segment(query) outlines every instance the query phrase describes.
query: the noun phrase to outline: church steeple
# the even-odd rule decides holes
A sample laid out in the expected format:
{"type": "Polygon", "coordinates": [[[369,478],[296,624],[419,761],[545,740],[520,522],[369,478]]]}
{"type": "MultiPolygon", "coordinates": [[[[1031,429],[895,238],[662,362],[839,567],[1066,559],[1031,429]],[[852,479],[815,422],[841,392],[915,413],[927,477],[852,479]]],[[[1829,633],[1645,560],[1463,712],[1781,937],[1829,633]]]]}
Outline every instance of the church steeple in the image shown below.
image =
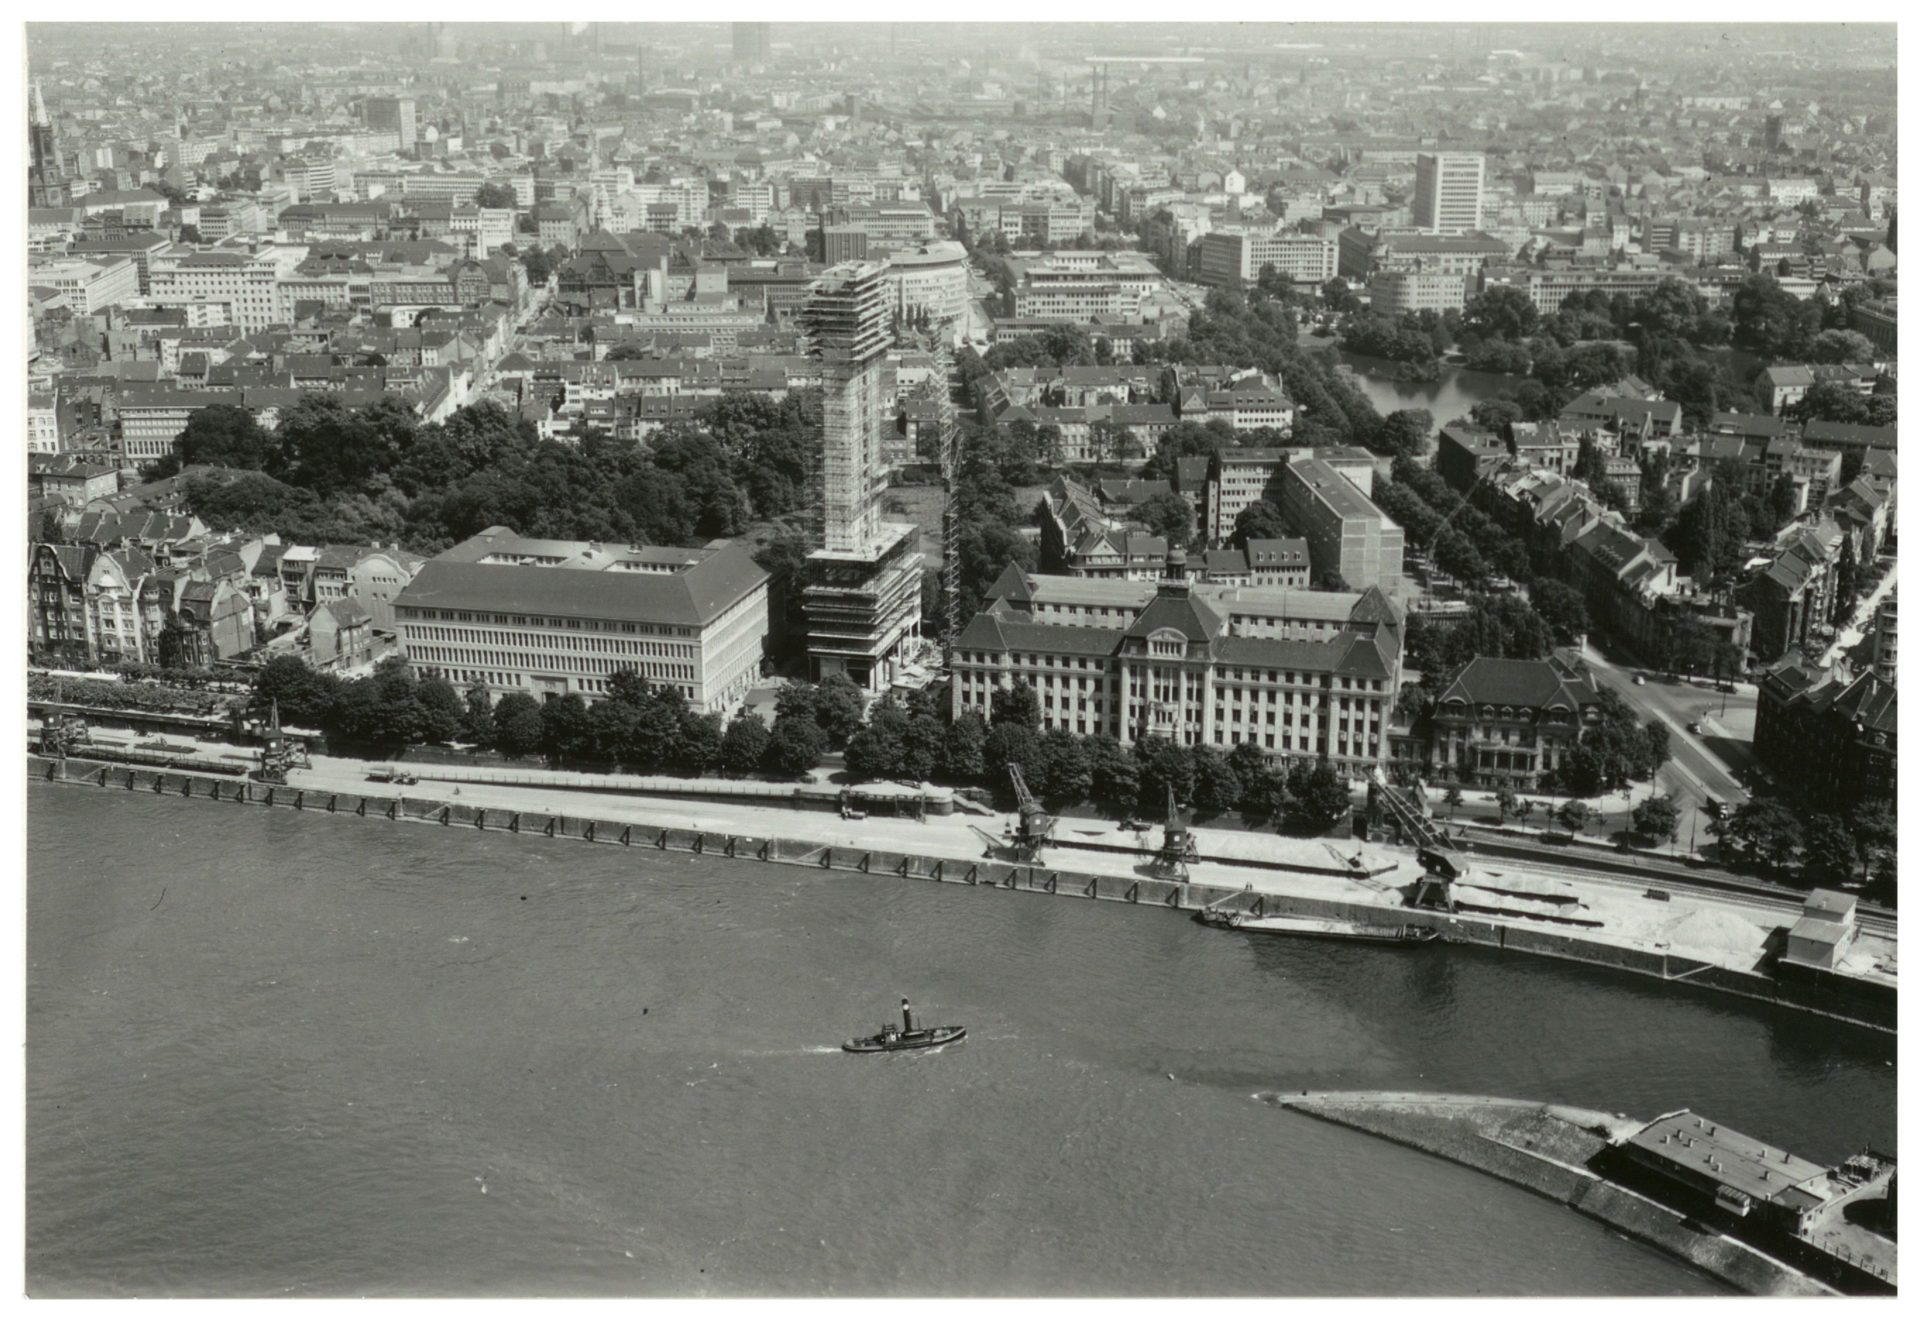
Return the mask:
{"type": "Polygon", "coordinates": [[[64,195],[64,178],[60,165],[54,126],[46,108],[40,84],[37,80],[29,86],[29,161],[28,198],[30,207],[47,207],[59,205],[64,195]]]}

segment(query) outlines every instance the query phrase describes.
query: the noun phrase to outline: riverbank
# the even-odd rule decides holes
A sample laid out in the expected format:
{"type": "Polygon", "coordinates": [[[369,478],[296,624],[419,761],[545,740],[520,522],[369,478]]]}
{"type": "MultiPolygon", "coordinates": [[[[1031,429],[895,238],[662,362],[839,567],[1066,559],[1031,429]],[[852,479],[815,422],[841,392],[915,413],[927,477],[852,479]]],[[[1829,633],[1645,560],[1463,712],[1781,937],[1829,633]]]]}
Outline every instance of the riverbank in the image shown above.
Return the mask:
{"type": "Polygon", "coordinates": [[[1593,964],[1769,1002],[1892,1031],[1894,1003],[1861,1003],[1835,980],[1783,983],[1765,968],[1768,914],[1736,899],[1647,899],[1637,884],[1538,882],[1502,870],[1484,881],[1534,895],[1557,887],[1557,904],[1490,891],[1498,916],[1408,909],[1403,892],[1420,874],[1406,851],[1363,846],[1240,833],[1201,833],[1202,860],[1179,882],[1151,874],[1152,843],[1145,833],[1082,829],[1047,850],[1043,863],[1017,864],[991,860],[980,834],[964,820],[879,817],[852,820],[781,806],[712,804],[561,788],[448,783],[369,793],[364,768],[328,765],[292,772],[285,787],[203,772],[172,772],[76,758],[58,761],[30,754],[28,775],[57,782],[246,805],[250,804],[679,851],[1193,910],[1208,908],[1430,927],[1446,940],[1593,964]],[[1587,915],[1569,927],[1567,911],[1587,915]]]}
{"type": "Polygon", "coordinates": [[[1297,1112],[1378,1137],[1478,1170],[1566,1205],[1633,1238],[1656,1247],[1749,1294],[1783,1296],[1832,1295],[1840,1292],[1801,1270],[1743,1242],[1701,1227],[1690,1216],[1596,1173],[1589,1167],[1615,1144],[1643,1128],[1642,1123],[1619,1114],[1500,1098],[1411,1093],[1304,1093],[1291,1098],[1266,1093],[1262,1099],[1297,1112]]]}

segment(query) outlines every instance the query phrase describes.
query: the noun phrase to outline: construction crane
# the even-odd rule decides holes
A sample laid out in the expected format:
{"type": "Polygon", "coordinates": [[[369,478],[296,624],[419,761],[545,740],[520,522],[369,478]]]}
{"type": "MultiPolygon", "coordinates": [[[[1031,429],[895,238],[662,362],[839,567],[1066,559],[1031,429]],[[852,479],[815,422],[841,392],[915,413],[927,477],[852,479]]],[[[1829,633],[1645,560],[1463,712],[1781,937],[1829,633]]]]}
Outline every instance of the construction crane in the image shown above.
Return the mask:
{"type": "Polygon", "coordinates": [[[1439,828],[1399,791],[1375,768],[1369,774],[1369,803],[1379,803],[1393,820],[1403,839],[1413,844],[1424,874],[1408,893],[1408,903],[1414,907],[1453,910],[1452,885],[1467,878],[1467,862],[1450,835],[1439,828]]]}

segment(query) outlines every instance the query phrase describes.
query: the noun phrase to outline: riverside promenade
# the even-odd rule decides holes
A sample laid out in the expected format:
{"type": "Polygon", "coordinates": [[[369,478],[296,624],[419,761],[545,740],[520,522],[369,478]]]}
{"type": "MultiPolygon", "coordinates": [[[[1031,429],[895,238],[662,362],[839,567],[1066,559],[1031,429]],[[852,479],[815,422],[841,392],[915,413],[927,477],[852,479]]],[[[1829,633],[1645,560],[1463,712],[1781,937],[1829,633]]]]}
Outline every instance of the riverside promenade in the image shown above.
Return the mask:
{"type": "MultiPolygon", "coordinates": [[[[1740,895],[1651,898],[1646,881],[1533,869],[1525,863],[1491,859],[1474,861],[1476,885],[1459,887],[1462,898],[1486,901],[1512,929],[1564,936],[1575,934],[1682,962],[1673,976],[1686,976],[1690,964],[1746,973],[1760,968],[1775,932],[1799,916],[1778,903],[1740,895]]],[[[958,859],[985,859],[987,848],[974,827],[1005,835],[1007,816],[873,817],[848,821],[827,813],[779,803],[712,803],[634,792],[611,793],[568,788],[569,772],[520,772],[542,783],[503,785],[464,779],[462,770],[409,762],[409,772],[472,805],[678,825],[713,833],[801,838],[842,849],[877,849],[958,859]]],[[[1266,832],[1198,827],[1194,830],[1202,860],[1188,868],[1191,882],[1271,901],[1306,900],[1400,909],[1404,891],[1422,871],[1411,849],[1351,840],[1303,839],[1266,832]]],[[[1160,831],[1131,832],[1071,817],[1062,818],[1045,866],[1080,873],[1131,874],[1153,854],[1160,831]]],[[[291,773],[290,785],[340,792],[367,792],[366,764],[318,756],[312,769],[291,773]]],[[[1863,934],[1851,956],[1855,964],[1895,963],[1897,939],[1863,934]]],[[[1422,916],[1401,910],[1406,921],[1422,916]]]]}
{"type": "MultiPolygon", "coordinates": [[[[1528,872],[1525,864],[1488,859],[1455,899],[1475,907],[1452,913],[1405,907],[1406,892],[1421,875],[1412,851],[1349,840],[1299,839],[1261,832],[1201,828],[1196,834],[1202,858],[1182,881],[1156,875],[1149,866],[1160,832],[1126,832],[1105,823],[1067,818],[1041,861],[1029,865],[993,858],[977,828],[999,835],[1009,826],[1002,815],[856,818],[772,801],[733,803],[583,786],[611,778],[514,768],[514,785],[464,778],[499,770],[406,763],[420,783],[403,787],[370,779],[375,764],[321,756],[277,788],[233,776],[118,765],[105,753],[56,762],[30,755],[30,777],[222,801],[724,855],[729,857],[1176,908],[1296,915],[1431,927],[1446,941],[1586,963],[1813,1012],[1874,1028],[1893,1030],[1895,937],[1861,934],[1862,956],[1885,965],[1879,984],[1861,988],[1859,978],[1776,976],[1769,952],[1798,913],[1757,897],[1676,891],[1663,900],[1642,881],[1528,872]]],[[[715,794],[739,789],[735,782],[714,782],[715,794]]],[[[1272,940],[1261,935],[1225,934],[1222,939],[1272,940]]]]}

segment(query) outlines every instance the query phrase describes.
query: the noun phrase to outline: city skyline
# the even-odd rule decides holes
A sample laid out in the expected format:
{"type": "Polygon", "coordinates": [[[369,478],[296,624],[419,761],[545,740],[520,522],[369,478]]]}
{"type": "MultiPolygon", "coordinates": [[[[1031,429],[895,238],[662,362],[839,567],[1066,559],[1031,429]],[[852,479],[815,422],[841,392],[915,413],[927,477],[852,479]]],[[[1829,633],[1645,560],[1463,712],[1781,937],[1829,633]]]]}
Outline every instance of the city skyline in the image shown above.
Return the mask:
{"type": "Polygon", "coordinates": [[[1898,902],[1898,31],[1892,23],[795,21],[773,11],[720,21],[31,23],[24,32],[28,1171],[24,1293],[41,1296],[1242,1297],[1895,1294],[1898,902]]]}

